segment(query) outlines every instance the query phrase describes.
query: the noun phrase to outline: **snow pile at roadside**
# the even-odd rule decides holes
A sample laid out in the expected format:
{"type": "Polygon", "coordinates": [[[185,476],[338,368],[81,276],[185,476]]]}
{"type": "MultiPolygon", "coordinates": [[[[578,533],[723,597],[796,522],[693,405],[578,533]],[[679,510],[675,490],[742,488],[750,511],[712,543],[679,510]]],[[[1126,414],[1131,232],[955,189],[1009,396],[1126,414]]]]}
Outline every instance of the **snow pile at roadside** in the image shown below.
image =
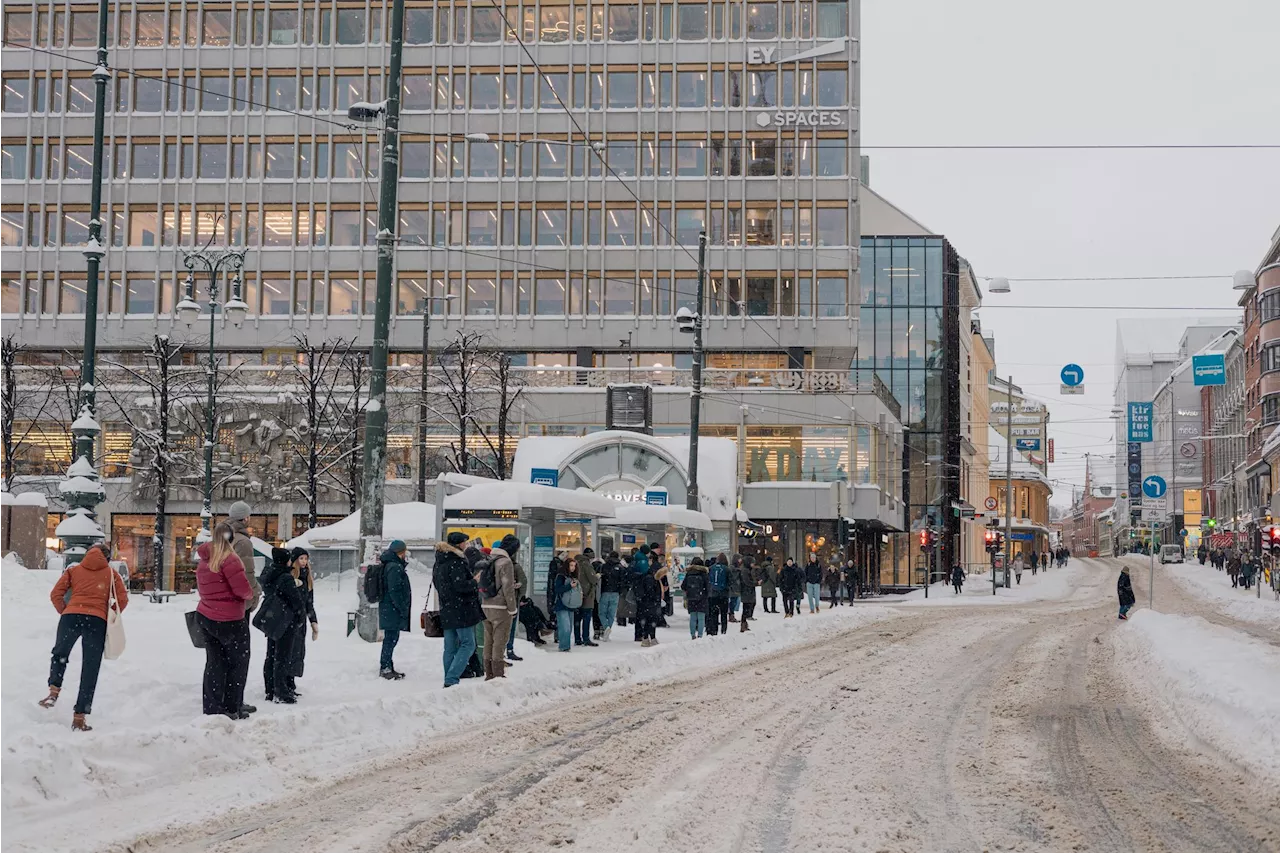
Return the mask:
{"type": "MultiPolygon", "coordinates": [[[[631,641],[632,628],[616,628],[613,643],[563,654],[517,639],[517,652],[526,657],[498,684],[465,679],[458,688],[442,690],[441,640],[427,640],[416,630],[402,638],[396,653],[397,668],[409,673],[405,681],[388,683],[377,676],[378,647],[344,635],[347,611],[354,603],[353,575],[322,578],[315,591],[321,638],[307,645],[305,676],[298,681],[303,695],[296,707],[262,702],[263,635],[252,630],[253,654],[246,699],[261,710],[243,723],[201,715],[201,684],[204,652],[190,646],[183,615],[196,606],[195,596],[179,596],[169,604],[152,604],[142,593],[132,597],[124,618],[129,648],[118,661],[104,661],[91,717],[93,733],[72,733],[69,724],[80,672],[80,650],[74,651],[57,708],[45,711],[35,704],[44,694],[57,616],[47,597],[57,573],[7,569],[3,576],[3,787],[6,850],[91,850],[153,830],[193,822],[233,808],[261,802],[358,772],[370,763],[400,758],[423,738],[603,690],[728,665],[802,643],[818,641],[894,614],[886,608],[868,604],[785,621],[771,614],[752,622],[752,632],[689,641],[686,616],[678,606],[670,629],[659,629],[660,646],[644,650],[631,641]]],[[[426,576],[411,573],[416,610],[428,585],[426,576]]]]}
{"type": "MultiPolygon", "coordinates": [[[[1269,588],[1263,588],[1259,597],[1259,589],[1232,588],[1229,574],[1224,571],[1218,571],[1208,564],[1202,566],[1194,559],[1188,563],[1157,565],[1157,571],[1163,571],[1188,591],[1204,599],[1209,599],[1217,610],[1239,621],[1255,623],[1275,630],[1280,630],[1280,603],[1269,588]]],[[[1127,559],[1143,561],[1144,566],[1149,558],[1140,555],[1132,556],[1127,555],[1127,559]]]]}
{"type": "Polygon", "coordinates": [[[1280,784],[1280,658],[1280,650],[1231,630],[1213,625],[1200,618],[1172,615],[1143,609],[1136,612],[1127,623],[1120,623],[1111,635],[1120,669],[1129,680],[1134,700],[1158,719],[1154,729],[1178,747],[1193,748],[1187,738],[1206,741],[1236,762],[1249,766],[1280,784]]]}
{"type": "Polygon", "coordinates": [[[991,573],[966,577],[961,594],[957,595],[949,584],[937,583],[930,586],[927,600],[923,589],[908,593],[892,601],[908,606],[993,605],[1067,599],[1083,587],[1093,588],[1088,576],[1093,563],[1073,558],[1065,568],[1042,569],[1034,576],[1029,569],[1024,570],[1020,585],[1015,581],[1011,588],[996,587],[996,595],[992,594],[991,573]]]}

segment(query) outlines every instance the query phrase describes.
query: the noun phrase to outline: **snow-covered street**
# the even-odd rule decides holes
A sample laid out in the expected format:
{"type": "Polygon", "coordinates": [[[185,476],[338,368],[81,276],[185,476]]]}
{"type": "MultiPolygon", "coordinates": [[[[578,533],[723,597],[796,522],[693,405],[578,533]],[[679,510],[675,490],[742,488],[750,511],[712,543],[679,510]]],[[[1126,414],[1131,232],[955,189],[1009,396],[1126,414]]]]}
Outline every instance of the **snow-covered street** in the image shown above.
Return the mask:
{"type": "MultiPolygon", "coordinates": [[[[323,851],[586,850],[800,851],[871,850],[1268,850],[1280,842],[1280,767],[1276,767],[1277,650],[1261,637],[1202,622],[1202,602],[1156,589],[1158,613],[1145,612],[1146,575],[1133,573],[1140,609],[1128,625],[1114,619],[1116,560],[1076,561],[1035,581],[1055,593],[998,607],[853,606],[791,620],[765,615],[750,634],[688,642],[674,626],[653,651],[626,642],[567,656],[530,652],[502,687],[465,682],[459,690],[441,692],[430,669],[436,646],[417,637],[405,668],[422,679],[388,686],[366,677],[368,646],[326,635],[309,650],[303,705],[266,710],[239,727],[198,718],[198,660],[173,675],[167,695],[118,662],[106,665],[95,733],[72,740],[62,723],[42,722],[28,694],[39,689],[42,660],[11,659],[11,630],[35,631],[38,620],[19,615],[5,574],[5,850],[323,851]],[[1214,665],[1217,654],[1231,657],[1231,669],[1214,665]]],[[[129,668],[145,664],[143,608],[131,610],[129,668]]],[[[162,653],[171,667],[192,654],[180,633],[162,653]]]]}

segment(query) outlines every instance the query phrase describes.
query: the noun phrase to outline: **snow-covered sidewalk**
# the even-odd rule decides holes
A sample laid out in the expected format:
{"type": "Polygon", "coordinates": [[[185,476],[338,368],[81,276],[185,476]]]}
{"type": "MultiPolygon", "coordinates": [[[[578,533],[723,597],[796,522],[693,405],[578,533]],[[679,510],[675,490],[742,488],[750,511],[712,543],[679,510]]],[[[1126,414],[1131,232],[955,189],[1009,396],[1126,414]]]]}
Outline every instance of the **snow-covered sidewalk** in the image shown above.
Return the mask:
{"type": "MultiPolygon", "coordinates": [[[[1217,570],[1207,563],[1203,566],[1195,559],[1186,563],[1156,564],[1156,572],[1166,574],[1186,590],[1201,598],[1209,600],[1215,609],[1236,620],[1257,624],[1275,630],[1280,630],[1280,604],[1272,591],[1264,586],[1260,591],[1256,588],[1247,590],[1242,587],[1232,588],[1229,574],[1217,570]]],[[[1142,555],[1126,555],[1123,559],[1145,568],[1149,565],[1149,557],[1142,555]]]]}
{"type": "MultiPolygon", "coordinates": [[[[201,716],[201,684],[204,653],[190,646],[183,615],[197,604],[193,595],[160,606],[136,595],[124,615],[129,648],[120,660],[104,662],[92,713],[93,733],[72,733],[69,723],[81,666],[78,647],[67,672],[62,700],[54,710],[40,709],[57,618],[47,596],[58,575],[6,566],[3,572],[3,681],[0,704],[3,714],[5,850],[85,850],[128,839],[144,831],[193,822],[227,810],[273,799],[402,756],[425,738],[504,715],[539,709],[583,694],[728,665],[894,616],[890,609],[876,605],[846,607],[789,620],[769,614],[752,622],[752,632],[690,641],[686,616],[678,605],[671,629],[659,629],[660,646],[644,650],[631,641],[631,627],[615,629],[613,643],[563,654],[518,640],[516,649],[526,660],[508,669],[508,678],[499,683],[465,680],[457,689],[442,690],[441,640],[426,640],[418,630],[403,638],[396,653],[397,668],[409,673],[405,682],[387,682],[377,677],[377,647],[345,634],[346,614],[355,599],[352,576],[322,579],[315,591],[321,638],[308,646],[298,706],[266,705],[262,700],[263,636],[255,630],[247,699],[261,710],[243,722],[201,716]]],[[[425,575],[412,575],[417,609],[428,584],[425,575]]]]}
{"type": "Polygon", "coordinates": [[[1153,729],[1177,747],[1194,751],[1194,739],[1203,740],[1234,760],[1251,767],[1280,784],[1280,652],[1268,644],[1195,617],[1173,615],[1142,609],[1111,633],[1118,666],[1130,679],[1132,697],[1157,719],[1153,729]]]}
{"type": "Polygon", "coordinates": [[[908,606],[997,605],[1068,599],[1083,589],[1092,589],[1097,580],[1089,577],[1095,565],[1089,561],[1073,558],[1066,567],[1043,569],[1033,576],[1029,569],[1024,570],[1020,584],[1016,583],[1010,588],[996,587],[996,595],[992,594],[991,574],[972,575],[965,579],[961,594],[957,595],[949,584],[937,583],[930,586],[927,600],[924,590],[916,590],[891,600],[896,604],[908,606]]]}

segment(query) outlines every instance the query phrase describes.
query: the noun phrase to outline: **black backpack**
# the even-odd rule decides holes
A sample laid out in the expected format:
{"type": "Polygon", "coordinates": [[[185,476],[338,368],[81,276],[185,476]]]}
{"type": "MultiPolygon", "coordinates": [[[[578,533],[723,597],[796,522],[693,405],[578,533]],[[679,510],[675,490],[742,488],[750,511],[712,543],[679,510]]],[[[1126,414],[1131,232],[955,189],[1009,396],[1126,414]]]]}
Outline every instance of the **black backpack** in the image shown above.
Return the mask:
{"type": "Polygon", "coordinates": [[[364,590],[366,601],[375,604],[381,601],[385,593],[385,586],[384,567],[381,562],[368,567],[365,574],[364,583],[364,590]]]}
{"type": "Polygon", "coordinates": [[[474,568],[478,570],[478,587],[482,599],[495,598],[499,593],[499,588],[494,560],[486,557],[478,560],[474,568]]]}

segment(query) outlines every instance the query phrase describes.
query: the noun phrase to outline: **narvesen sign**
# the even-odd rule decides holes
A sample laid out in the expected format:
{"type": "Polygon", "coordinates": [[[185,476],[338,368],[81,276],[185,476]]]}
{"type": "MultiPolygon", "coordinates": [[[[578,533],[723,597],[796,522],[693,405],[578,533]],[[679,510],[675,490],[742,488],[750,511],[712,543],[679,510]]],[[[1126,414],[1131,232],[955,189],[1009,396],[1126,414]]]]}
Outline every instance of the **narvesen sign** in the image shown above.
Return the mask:
{"type": "Polygon", "coordinates": [[[844,125],[845,117],[843,111],[831,110],[789,110],[770,113],[758,113],[755,120],[758,127],[764,128],[771,127],[839,127],[844,125]]]}

